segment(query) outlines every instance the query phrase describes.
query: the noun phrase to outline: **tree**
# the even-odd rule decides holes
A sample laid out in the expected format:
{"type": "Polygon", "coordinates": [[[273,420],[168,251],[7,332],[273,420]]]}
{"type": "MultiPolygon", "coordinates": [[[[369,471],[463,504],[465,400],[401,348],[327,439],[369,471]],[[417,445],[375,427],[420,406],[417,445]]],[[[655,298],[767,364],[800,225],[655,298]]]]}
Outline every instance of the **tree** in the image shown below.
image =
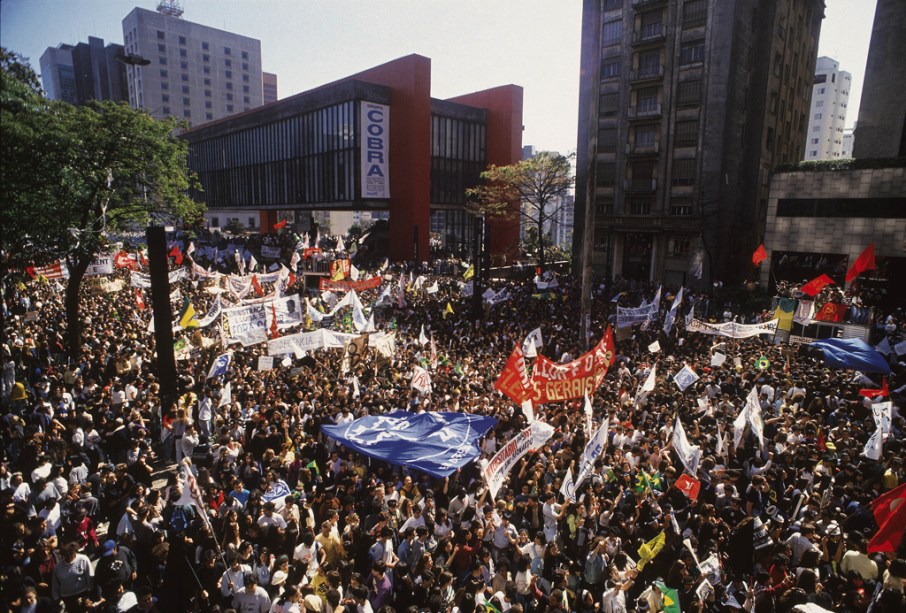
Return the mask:
{"type": "Polygon", "coordinates": [[[154,216],[166,216],[194,224],[204,207],[188,198],[188,189],[198,184],[187,166],[187,143],[176,136],[176,131],[183,125],[172,119],[158,120],[123,103],[95,102],[82,107],[42,98],[35,76],[21,57],[3,50],[0,59],[3,80],[0,86],[0,142],[2,161],[0,172],[0,200],[3,204],[2,213],[4,265],[15,269],[59,259],[65,261],[71,274],[66,287],[67,343],[70,354],[77,357],[81,347],[81,328],[79,316],[79,290],[88,267],[108,246],[107,231],[144,226],[154,216]]]}
{"type": "Polygon", "coordinates": [[[546,264],[545,249],[546,231],[550,230],[550,224],[564,204],[566,195],[573,186],[575,181],[570,162],[572,157],[546,151],[537,153],[534,157],[506,166],[491,165],[486,171],[481,173],[482,183],[476,187],[467,190],[467,198],[473,210],[494,217],[513,220],[521,217],[531,224],[538,237],[539,265],[543,270],[546,264]]]}

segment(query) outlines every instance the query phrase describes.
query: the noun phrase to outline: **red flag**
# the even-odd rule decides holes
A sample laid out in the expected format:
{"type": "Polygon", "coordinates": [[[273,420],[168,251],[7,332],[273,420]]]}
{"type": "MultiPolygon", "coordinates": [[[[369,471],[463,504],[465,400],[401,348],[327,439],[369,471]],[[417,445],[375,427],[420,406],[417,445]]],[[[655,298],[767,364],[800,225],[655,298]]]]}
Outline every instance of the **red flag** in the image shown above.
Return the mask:
{"type": "Polygon", "coordinates": [[[252,286],[258,296],[263,296],[264,292],[257,278],[257,275],[253,275],[251,281],[252,286]]]}
{"type": "Polygon", "coordinates": [[[868,553],[879,552],[894,552],[898,547],[906,530],[906,482],[898,487],[880,496],[871,503],[875,520],[879,528],[877,532],[872,538],[868,545],[868,553]]]}
{"type": "Polygon", "coordinates": [[[889,391],[887,379],[885,376],[883,379],[882,385],[880,389],[866,388],[860,389],[859,393],[863,396],[870,398],[881,397],[885,397],[889,396],[889,391]]]}
{"type": "Polygon", "coordinates": [[[136,306],[141,310],[145,310],[145,303],[143,299],[142,293],[140,288],[135,288],[135,294],[136,306]]]}
{"type": "Polygon", "coordinates": [[[138,260],[141,265],[147,267],[149,264],[147,259],[141,251],[137,252],[138,260]]]}
{"type": "Polygon", "coordinates": [[[27,266],[25,270],[26,270],[27,273],[33,280],[37,278],[37,277],[34,266],[27,266]]]}
{"type": "Polygon", "coordinates": [[[277,315],[274,302],[271,302],[272,308],[272,322],[270,327],[270,331],[269,338],[274,339],[279,337],[278,325],[277,320],[277,315]]]}
{"type": "Polygon", "coordinates": [[[279,230],[285,228],[287,224],[287,220],[285,219],[273,225],[274,230],[279,230]]]}
{"type": "Polygon", "coordinates": [[[295,282],[297,277],[296,276],[291,270],[288,274],[286,289],[292,286],[295,282]]]}
{"type": "Polygon", "coordinates": [[[847,308],[846,305],[829,302],[826,302],[815,316],[814,319],[820,321],[824,321],[836,323],[842,322],[847,308]]]}
{"type": "Polygon", "coordinates": [[[834,280],[825,274],[823,274],[809,282],[801,288],[801,291],[811,297],[816,296],[826,285],[834,284],[834,280]]]}
{"type": "Polygon", "coordinates": [[[684,473],[679,477],[675,483],[676,487],[691,500],[696,501],[700,490],[701,485],[700,481],[684,473]]]}
{"type": "Polygon", "coordinates": [[[816,443],[817,448],[822,451],[826,451],[826,436],[823,429],[819,428],[816,443]]]}
{"type": "Polygon", "coordinates": [[[768,257],[765,248],[762,243],[755,251],[752,256],[752,261],[755,266],[757,266],[768,257]]]}
{"type": "Polygon", "coordinates": [[[520,344],[517,344],[509,357],[503,370],[494,385],[494,387],[516,402],[520,404],[531,397],[531,390],[523,352],[520,344]]]}
{"type": "Polygon", "coordinates": [[[176,265],[182,265],[183,261],[183,255],[178,246],[179,245],[174,245],[174,246],[169,253],[169,257],[174,257],[176,265]]]}
{"type": "Polygon", "coordinates": [[[872,270],[876,268],[873,241],[866,248],[858,257],[848,271],[846,277],[846,282],[850,282],[866,270],[872,270]]]}

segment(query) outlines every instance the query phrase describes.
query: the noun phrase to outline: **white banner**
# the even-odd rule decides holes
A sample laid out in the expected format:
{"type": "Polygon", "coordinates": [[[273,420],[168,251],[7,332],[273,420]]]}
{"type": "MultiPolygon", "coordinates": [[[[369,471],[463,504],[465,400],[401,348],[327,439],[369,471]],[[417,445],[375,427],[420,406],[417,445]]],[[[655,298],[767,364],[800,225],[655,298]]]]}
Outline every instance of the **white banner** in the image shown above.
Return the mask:
{"type": "Polygon", "coordinates": [[[389,106],[362,100],[360,104],[361,148],[361,198],[366,199],[385,199],[390,197],[389,168],[390,134],[389,130],[390,116],[390,110],[389,106]]]}
{"type": "Polygon", "coordinates": [[[482,470],[483,475],[493,498],[495,497],[513,466],[527,453],[542,446],[550,439],[554,432],[554,427],[540,421],[534,421],[531,426],[522,431],[505,444],[491,459],[482,470]]]}
{"type": "Polygon", "coordinates": [[[85,274],[87,276],[94,276],[112,274],[114,270],[114,255],[110,254],[105,255],[99,255],[88,267],[85,274]]]}
{"type": "Polygon", "coordinates": [[[693,318],[691,325],[687,326],[687,332],[697,332],[705,334],[723,336],[736,339],[748,338],[762,334],[775,334],[779,320],[775,319],[767,322],[756,324],[743,324],[732,322],[717,324],[710,324],[693,318]]]}
{"type": "Polygon", "coordinates": [[[244,346],[253,345],[267,341],[267,325],[268,319],[264,304],[257,304],[223,309],[224,326],[224,333],[228,343],[239,342],[244,346]]]}
{"type": "MultiPolygon", "coordinates": [[[[131,270],[130,279],[130,286],[145,289],[151,287],[151,282],[150,275],[131,270]]],[[[183,268],[177,269],[179,270],[171,271],[168,275],[168,282],[171,284],[175,283],[182,279],[186,278],[188,272],[183,268]]]]}
{"type": "Polygon", "coordinates": [[[281,255],[281,251],[280,247],[276,246],[272,246],[262,245],[261,250],[261,257],[271,259],[280,259],[281,255]]]}
{"type": "Polygon", "coordinates": [[[617,306],[617,328],[624,328],[633,325],[653,321],[657,315],[659,308],[659,304],[655,302],[651,302],[653,303],[635,308],[621,307],[617,306]]]}

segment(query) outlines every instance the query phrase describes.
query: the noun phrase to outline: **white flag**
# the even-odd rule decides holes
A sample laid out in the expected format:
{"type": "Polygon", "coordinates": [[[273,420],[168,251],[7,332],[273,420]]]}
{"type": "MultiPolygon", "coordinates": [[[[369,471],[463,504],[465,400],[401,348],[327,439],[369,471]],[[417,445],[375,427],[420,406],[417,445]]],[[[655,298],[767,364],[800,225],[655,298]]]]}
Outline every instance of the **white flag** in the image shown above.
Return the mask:
{"type": "Polygon", "coordinates": [[[876,425],[882,432],[882,434],[890,434],[892,415],[892,401],[886,401],[872,404],[872,408],[873,418],[876,425]]]}
{"type": "Polygon", "coordinates": [[[665,333],[669,335],[675,321],[679,307],[682,301],[683,291],[684,288],[682,286],[675,298],[669,311],[665,319],[663,329],[665,333]]]}
{"type": "Polygon", "coordinates": [[[687,328],[691,325],[695,315],[694,306],[695,305],[693,305],[690,310],[689,314],[685,316],[685,327],[687,328]]]}
{"type": "Polygon", "coordinates": [[[743,406],[733,423],[733,448],[735,449],[739,447],[743,436],[747,421],[747,408],[743,406]]]}
{"type": "Polygon", "coordinates": [[[863,453],[864,456],[876,461],[880,460],[882,454],[883,438],[883,434],[881,428],[877,428],[866,444],[863,453]]]}
{"type": "Polygon", "coordinates": [[[290,261],[290,269],[293,273],[297,270],[297,266],[301,258],[298,252],[294,251],[290,261]]]}
{"type": "Polygon", "coordinates": [[[700,280],[702,278],[703,274],[703,264],[701,260],[700,259],[697,265],[697,266],[693,272],[693,276],[700,280]]]}
{"type": "Polygon", "coordinates": [[[529,358],[533,358],[538,356],[534,338],[529,337],[525,340],[527,340],[527,345],[524,345],[523,350],[524,357],[529,358]]]}
{"type": "Polygon", "coordinates": [[[358,377],[354,376],[352,379],[353,394],[353,398],[358,399],[360,396],[360,391],[358,377]]]}
{"type": "Polygon", "coordinates": [[[656,364],[657,363],[653,364],[648,376],[645,381],[641,388],[641,392],[647,393],[652,391],[655,389],[656,381],[656,364]]]}
{"type": "Polygon", "coordinates": [[[534,341],[534,345],[536,349],[543,347],[543,343],[541,330],[540,326],[530,332],[525,339],[523,343],[523,351],[525,352],[528,346],[530,339],[534,341]]]}
{"type": "Polygon", "coordinates": [[[434,283],[426,288],[426,293],[430,295],[437,293],[439,290],[439,286],[437,281],[435,279],[434,283]]]}
{"type": "Polygon", "coordinates": [[[587,393],[585,395],[584,409],[585,423],[585,430],[586,436],[590,437],[592,433],[593,407],[589,397],[587,393]]]}
{"type": "Polygon", "coordinates": [[[425,329],[424,324],[422,324],[420,332],[418,339],[418,343],[422,346],[428,345],[429,340],[425,333],[425,329]]]}
{"type": "Polygon", "coordinates": [[[726,361],[727,357],[726,355],[719,352],[716,352],[712,355],[710,365],[713,367],[719,367],[726,361]]]}
{"type": "Polygon", "coordinates": [[[724,458],[725,463],[728,463],[728,453],[726,447],[727,442],[722,430],[720,423],[718,423],[717,430],[716,450],[715,451],[718,456],[724,458]]]}
{"type": "Polygon", "coordinates": [[[577,489],[592,471],[595,461],[603,452],[608,444],[609,422],[609,418],[606,418],[595,434],[586,445],[583,451],[580,461],[580,469],[575,483],[577,489]]]}
{"type": "Polygon", "coordinates": [[[568,500],[573,503],[576,501],[575,490],[576,489],[571,469],[568,467],[559,492],[568,500]]]}
{"type": "Polygon", "coordinates": [[[427,394],[432,392],[432,384],[430,375],[427,370],[419,366],[414,366],[411,381],[411,387],[422,393],[427,394]]]}
{"type": "Polygon", "coordinates": [[[699,447],[695,445],[691,445],[687,438],[681,422],[678,416],[676,417],[673,435],[673,446],[686,469],[692,476],[696,476],[699,463],[701,459],[701,451],[699,447]]]}
{"type": "Polygon", "coordinates": [[[338,236],[337,238],[336,251],[340,253],[345,252],[346,250],[345,246],[342,240],[342,237],[338,236]]]}
{"type": "Polygon", "coordinates": [[[232,403],[231,387],[231,383],[227,382],[221,390],[220,399],[217,407],[228,405],[232,403]]]}
{"type": "Polygon", "coordinates": [[[656,353],[660,351],[661,349],[660,344],[659,346],[659,341],[655,340],[654,342],[648,345],[648,351],[652,353],[656,353]]]}
{"type": "Polygon", "coordinates": [[[746,409],[747,413],[747,419],[759,441],[759,447],[764,448],[764,426],[758,392],[755,386],[747,397],[746,409]]]}
{"type": "Polygon", "coordinates": [[[360,272],[351,262],[350,265],[350,276],[351,280],[355,281],[359,280],[360,272]]]}
{"type": "Polygon", "coordinates": [[[521,403],[521,409],[530,425],[535,421],[535,417],[532,400],[528,399],[521,403]]]}
{"type": "Polygon", "coordinates": [[[258,264],[253,254],[251,254],[249,259],[248,270],[250,272],[254,272],[256,269],[258,264]]]}
{"type": "Polygon", "coordinates": [[[306,308],[308,317],[311,319],[313,323],[318,323],[322,321],[326,316],[325,314],[319,311],[319,310],[312,306],[308,298],[306,298],[306,308]]]}
{"type": "Polygon", "coordinates": [[[691,385],[700,378],[691,367],[685,365],[674,377],[674,381],[680,390],[680,391],[684,391],[691,385]]]}

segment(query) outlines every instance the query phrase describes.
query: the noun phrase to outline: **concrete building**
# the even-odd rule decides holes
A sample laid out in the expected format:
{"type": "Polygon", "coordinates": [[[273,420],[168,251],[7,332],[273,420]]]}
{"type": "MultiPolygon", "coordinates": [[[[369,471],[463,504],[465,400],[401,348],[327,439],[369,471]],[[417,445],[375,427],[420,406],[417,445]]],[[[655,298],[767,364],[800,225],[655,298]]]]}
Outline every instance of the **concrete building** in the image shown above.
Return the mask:
{"type": "Polygon", "coordinates": [[[852,80],[850,73],[840,70],[838,61],[828,57],[818,57],[811,99],[810,119],[806,136],[804,161],[829,160],[850,157],[843,154],[843,142],[845,131],[845,121],[852,80]]]}
{"type": "Polygon", "coordinates": [[[841,154],[841,158],[847,159],[853,157],[854,135],[855,126],[852,128],[845,128],[843,134],[843,140],[841,154]]]}
{"type": "Polygon", "coordinates": [[[906,3],[901,0],[878,0],[874,19],[853,151],[853,158],[885,158],[906,156],[906,89],[903,85],[906,80],[906,3]]]}
{"type": "Polygon", "coordinates": [[[48,48],[41,57],[42,84],[49,99],[64,100],[73,104],[83,104],[90,100],[101,100],[124,101],[128,99],[125,78],[125,64],[121,61],[123,54],[123,45],[112,43],[105,45],[103,39],[89,36],[87,43],[81,42],[75,45],[61,44],[55,48],[48,48]]]}
{"type": "MultiPolygon", "coordinates": [[[[585,236],[585,212],[590,202],[594,227],[588,251],[594,273],[604,276],[659,280],[675,285],[691,283],[690,272],[703,262],[703,284],[718,279],[728,283],[754,273],[749,257],[761,240],[766,218],[770,173],[778,164],[802,160],[823,6],[822,0],[733,0],[584,0],[575,218],[576,236],[585,236]]],[[[583,239],[574,245],[574,263],[583,264],[583,239]]]]}
{"type": "Polygon", "coordinates": [[[48,99],[65,101],[74,104],[78,104],[75,75],[72,54],[73,45],[61,44],[56,47],[48,47],[40,58],[40,66],[42,86],[48,99]]]}
{"type": "Polygon", "coordinates": [[[272,73],[262,72],[263,86],[263,104],[267,104],[278,101],[278,82],[277,75],[272,73]]]}
{"type": "Polygon", "coordinates": [[[182,11],[157,12],[135,7],[123,20],[124,45],[126,53],[150,61],[147,65],[127,65],[128,100],[133,108],[143,108],[156,117],[173,116],[185,119],[194,125],[218,119],[260,106],[263,102],[263,80],[260,40],[186,21],[180,17],[182,11]]]}
{"type": "MultiPolygon", "coordinates": [[[[330,214],[331,232],[338,233],[368,212],[389,214],[390,257],[395,260],[422,261],[429,259],[429,236],[435,235],[449,252],[467,256],[474,239],[475,218],[465,207],[465,189],[475,185],[487,164],[508,165],[519,160],[522,144],[522,88],[512,84],[444,100],[430,97],[431,60],[412,54],[337,81],[234,116],[193,128],[182,134],[189,144],[189,167],[197,173],[203,190],[192,195],[207,206],[206,218],[211,226],[225,225],[229,219],[238,219],[245,225],[267,231],[288,213],[296,230],[307,230],[313,217],[330,214]]],[[[499,263],[515,256],[518,245],[518,223],[488,221],[488,242],[499,263]]]]}

